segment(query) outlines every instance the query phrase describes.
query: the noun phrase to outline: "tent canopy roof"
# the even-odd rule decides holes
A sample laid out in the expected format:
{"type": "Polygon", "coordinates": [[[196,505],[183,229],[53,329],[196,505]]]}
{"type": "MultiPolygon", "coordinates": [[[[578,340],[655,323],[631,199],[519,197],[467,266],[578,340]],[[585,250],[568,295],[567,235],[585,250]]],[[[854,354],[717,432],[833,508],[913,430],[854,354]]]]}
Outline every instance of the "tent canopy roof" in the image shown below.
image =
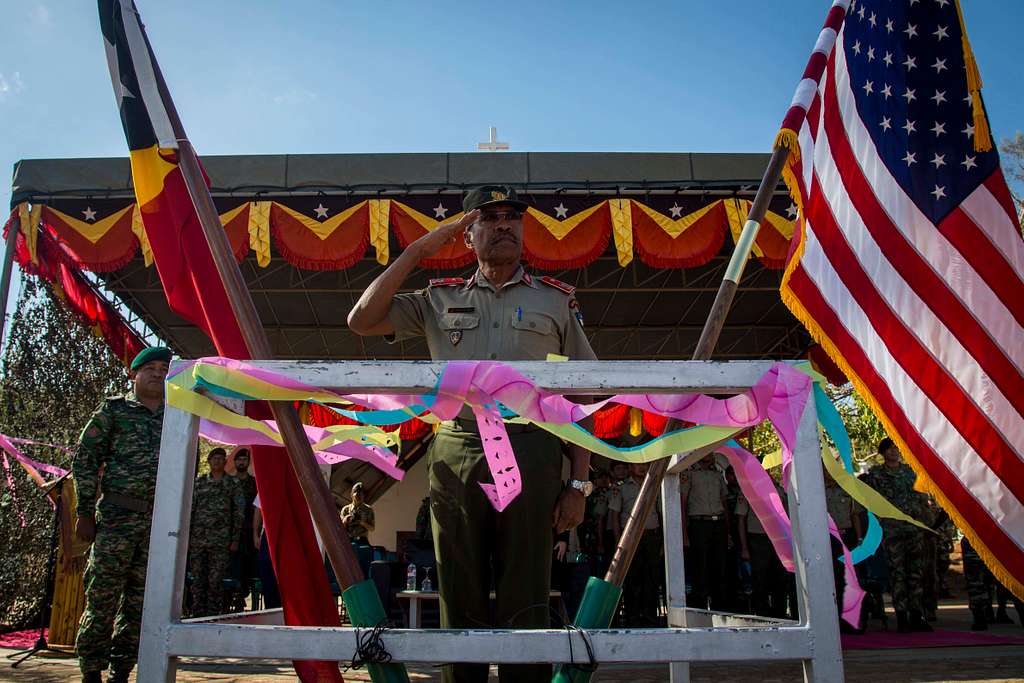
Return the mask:
{"type": "MultiPolygon", "coordinates": [[[[435,192],[497,182],[531,190],[624,191],[666,190],[675,191],[721,191],[752,190],[760,179],[770,156],[750,153],[418,153],[207,156],[202,158],[214,195],[286,194],[300,192],[435,192]]],[[[11,204],[51,197],[106,196],[132,196],[131,172],[127,158],[95,158],[91,159],[27,159],[15,164],[11,204]]]]}

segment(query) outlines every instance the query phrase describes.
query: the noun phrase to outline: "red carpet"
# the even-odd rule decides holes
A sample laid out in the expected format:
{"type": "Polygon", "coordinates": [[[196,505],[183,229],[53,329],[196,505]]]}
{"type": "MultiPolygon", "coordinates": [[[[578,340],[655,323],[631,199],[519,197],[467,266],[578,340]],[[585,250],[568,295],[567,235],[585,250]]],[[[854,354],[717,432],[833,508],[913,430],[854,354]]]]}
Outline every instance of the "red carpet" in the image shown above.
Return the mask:
{"type": "MultiPolygon", "coordinates": [[[[37,627],[36,629],[18,631],[0,635],[0,648],[17,649],[29,649],[33,647],[38,639],[39,635],[39,631],[37,627]]],[[[44,635],[47,634],[48,630],[44,630],[44,635]]]]}
{"type": "Polygon", "coordinates": [[[843,634],[841,640],[843,649],[902,649],[942,647],[956,647],[1006,645],[1024,645],[1024,637],[1010,637],[983,632],[963,631],[950,631],[937,629],[932,633],[907,633],[872,631],[859,636],[843,634]]]}

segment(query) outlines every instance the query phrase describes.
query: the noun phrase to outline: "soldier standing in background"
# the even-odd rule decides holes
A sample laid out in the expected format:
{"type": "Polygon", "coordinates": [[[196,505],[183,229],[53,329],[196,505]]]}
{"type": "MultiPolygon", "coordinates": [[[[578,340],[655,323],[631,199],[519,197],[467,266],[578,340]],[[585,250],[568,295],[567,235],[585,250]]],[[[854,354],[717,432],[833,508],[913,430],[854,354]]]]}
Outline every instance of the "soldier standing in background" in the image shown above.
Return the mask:
{"type": "MultiPolygon", "coordinates": [[[[627,627],[658,627],[659,587],[663,580],[664,571],[660,495],[654,512],[647,517],[642,535],[623,585],[623,603],[627,627]]],[[[643,481],[649,467],[649,463],[632,463],[630,467],[631,477],[625,480],[620,487],[621,495],[609,501],[609,515],[613,517],[613,531],[616,538],[620,536],[631,515],[643,481]]]]}
{"type": "Polygon", "coordinates": [[[722,594],[725,559],[730,545],[730,513],[727,509],[728,490],[723,474],[716,468],[714,454],[704,457],[680,476],[681,508],[684,546],[689,556],[690,578],[692,585],[692,597],[687,602],[697,609],[708,609],[709,600],[712,610],[721,610],[725,607],[722,594]]]}
{"type": "Polygon", "coordinates": [[[369,545],[368,534],[375,529],[375,517],[372,507],[365,503],[363,495],[363,486],[362,482],[357,482],[351,489],[352,502],[341,509],[341,521],[347,532],[351,541],[364,545],[369,545]]]}
{"type": "Polygon", "coordinates": [[[168,348],[154,347],[140,351],[129,367],[134,390],[126,396],[106,398],[84,428],[72,467],[77,493],[76,535],[83,541],[93,542],[85,575],[85,607],[75,641],[83,682],[99,683],[109,662],[112,672],[109,682],[126,683],[137,659],[150,534],[152,503],[154,497],[164,402],[164,383],[172,353],[168,348]],[[96,506],[98,489],[103,494],[96,506]]]}
{"type": "Polygon", "coordinates": [[[240,588],[236,597],[235,611],[245,610],[245,600],[251,591],[253,581],[258,573],[258,549],[254,543],[253,522],[255,509],[253,505],[257,494],[256,480],[248,471],[250,463],[250,454],[248,448],[241,448],[235,452],[233,457],[235,468],[234,480],[244,499],[244,519],[240,535],[238,551],[235,556],[240,588]]]}
{"type": "Polygon", "coordinates": [[[192,616],[198,617],[223,613],[223,580],[227,574],[231,553],[238,551],[241,530],[244,520],[244,494],[237,486],[234,479],[225,473],[226,453],[223,448],[214,448],[207,456],[210,473],[197,479],[194,485],[189,543],[189,570],[193,577],[192,592],[192,616]]]}
{"type": "MultiPolygon", "coordinates": [[[[929,632],[933,630],[924,617],[923,591],[924,553],[921,536],[924,532],[918,527],[904,521],[882,518],[884,545],[888,560],[890,586],[899,632],[929,632]]],[[[899,450],[890,438],[885,438],[880,443],[878,449],[884,460],[883,464],[872,467],[862,480],[903,512],[920,521],[926,516],[926,496],[914,490],[916,475],[910,467],[903,462],[899,450]]]]}

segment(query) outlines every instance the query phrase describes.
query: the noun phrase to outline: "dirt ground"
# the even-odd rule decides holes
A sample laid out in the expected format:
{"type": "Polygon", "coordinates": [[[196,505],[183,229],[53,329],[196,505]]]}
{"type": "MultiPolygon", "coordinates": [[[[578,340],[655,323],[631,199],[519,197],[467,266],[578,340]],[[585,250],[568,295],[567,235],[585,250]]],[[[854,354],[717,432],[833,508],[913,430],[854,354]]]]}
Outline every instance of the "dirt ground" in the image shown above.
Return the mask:
{"type": "MultiPolygon", "coordinates": [[[[875,683],[969,681],[973,682],[1024,681],[1024,645],[1000,645],[996,646],[901,649],[850,650],[844,654],[846,681],[853,683],[875,683]]],[[[186,659],[179,668],[177,680],[191,683],[209,681],[255,683],[261,681],[285,681],[296,679],[288,662],[265,660],[225,660],[219,661],[186,659]]],[[[743,665],[702,663],[691,666],[691,680],[697,683],[728,681],[740,683],[787,683],[803,680],[800,665],[796,663],[764,663],[743,665]]],[[[75,659],[42,656],[31,658],[16,669],[0,658],[0,681],[19,681],[37,683],[60,683],[78,680],[79,675],[75,659]]],[[[651,683],[669,680],[667,665],[609,665],[602,666],[592,680],[596,683],[651,683]]],[[[937,629],[964,630],[970,625],[970,614],[962,603],[946,603],[940,609],[937,629]]],[[[432,665],[409,665],[411,681],[441,681],[439,669],[432,665]]],[[[1024,638],[1024,628],[1018,625],[996,625],[989,632],[997,635],[1024,638]]],[[[348,671],[344,676],[346,681],[370,681],[365,671],[348,671]]],[[[12,651],[0,649],[0,657],[6,657],[12,651]]],[[[491,681],[497,681],[497,672],[493,667],[491,681]]]]}

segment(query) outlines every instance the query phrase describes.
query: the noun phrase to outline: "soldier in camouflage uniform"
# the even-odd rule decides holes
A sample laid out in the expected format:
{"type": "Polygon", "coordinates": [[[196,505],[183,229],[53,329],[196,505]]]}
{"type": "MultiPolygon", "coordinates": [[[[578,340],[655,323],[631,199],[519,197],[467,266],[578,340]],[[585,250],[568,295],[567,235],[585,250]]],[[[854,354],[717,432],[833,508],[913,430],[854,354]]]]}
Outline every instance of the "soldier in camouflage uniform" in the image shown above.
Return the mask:
{"type": "Polygon", "coordinates": [[[155,347],[140,351],[129,368],[134,390],[126,396],[106,398],[90,419],[82,433],[72,468],[77,494],[76,534],[81,540],[93,542],[84,581],[86,602],[75,644],[84,681],[98,683],[109,663],[113,671],[110,681],[126,682],[137,658],[150,533],[152,501],[154,496],[163,413],[164,383],[171,355],[170,349],[155,347]]]}
{"type": "Polygon", "coordinates": [[[233,478],[224,473],[226,454],[224,448],[214,448],[207,457],[211,473],[197,479],[194,485],[189,541],[189,570],[193,577],[192,592],[192,615],[198,617],[223,613],[223,580],[227,574],[231,553],[238,551],[240,534],[244,521],[245,496],[233,478]]]}
{"type": "Polygon", "coordinates": [[[237,567],[237,573],[240,585],[233,611],[241,611],[245,609],[245,600],[251,591],[253,580],[258,574],[258,548],[254,545],[253,522],[255,509],[253,503],[257,495],[256,478],[249,474],[250,454],[248,449],[243,448],[236,451],[233,457],[235,468],[234,480],[244,498],[243,508],[244,520],[239,540],[239,549],[236,555],[237,561],[232,567],[237,567]]]}
{"type": "MultiPolygon", "coordinates": [[[[924,552],[921,529],[907,522],[882,518],[884,546],[887,556],[893,605],[897,615],[898,631],[903,632],[917,631],[929,633],[932,629],[923,616],[923,588],[924,552]]],[[[914,490],[916,475],[910,467],[903,463],[898,449],[891,439],[886,438],[879,443],[879,452],[884,460],[883,464],[872,467],[864,477],[864,481],[902,511],[920,521],[927,515],[927,500],[925,495],[914,490]]]]}
{"type": "Polygon", "coordinates": [[[375,517],[372,507],[365,503],[363,496],[363,486],[361,482],[357,482],[352,488],[352,502],[341,509],[341,520],[352,542],[369,546],[368,535],[375,527],[375,517]]]}

